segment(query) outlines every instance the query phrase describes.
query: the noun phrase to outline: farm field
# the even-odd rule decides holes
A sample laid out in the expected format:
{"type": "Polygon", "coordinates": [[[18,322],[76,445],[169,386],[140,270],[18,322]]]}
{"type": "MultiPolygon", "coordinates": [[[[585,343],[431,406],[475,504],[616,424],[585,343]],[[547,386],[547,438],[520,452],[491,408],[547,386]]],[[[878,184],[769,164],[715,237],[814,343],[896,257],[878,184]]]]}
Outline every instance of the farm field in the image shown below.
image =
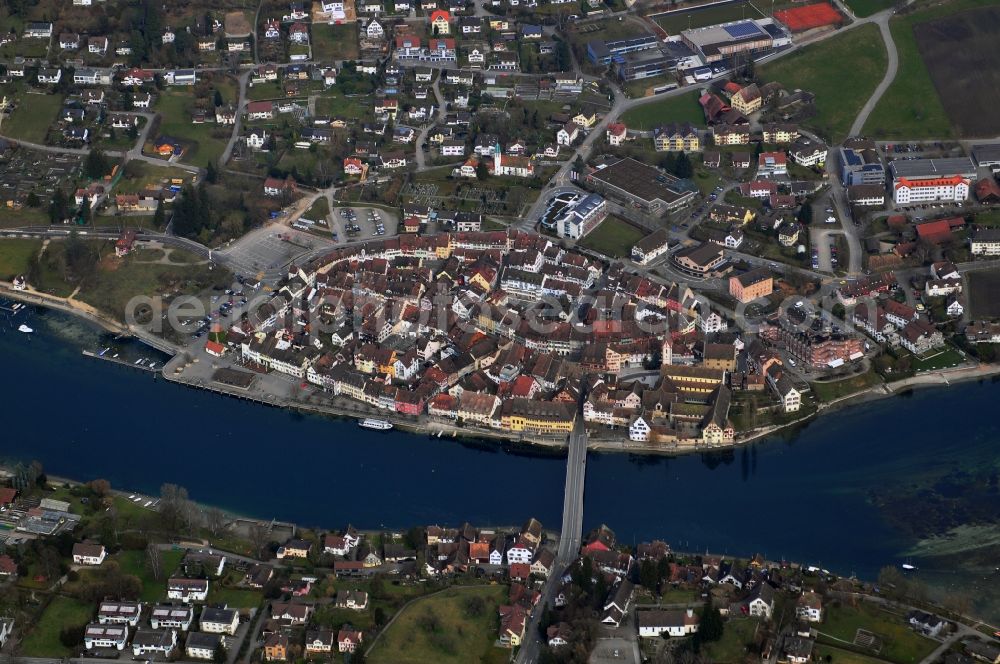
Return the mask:
{"type": "Polygon", "coordinates": [[[869,24],[807,47],[787,57],[760,67],[758,73],[762,80],[779,82],[789,90],[802,89],[815,93],[816,115],[807,122],[831,142],[841,142],[846,136],[856,116],[884,76],[887,68],[887,51],[876,26],[869,24]],[[852,84],[846,87],[841,83],[849,79],[852,84]]]}
{"type": "Polygon", "coordinates": [[[996,47],[996,37],[1000,27],[1000,7],[989,7],[957,14],[940,20],[916,24],[913,30],[918,48],[951,124],[960,136],[994,136],[1000,125],[994,111],[1000,103],[1000,51],[996,47]]]}
{"type": "MultiPolygon", "coordinates": [[[[864,129],[866,135],[888,138],[947,138],[955,135],[948,113],[939,95],[918,44],[915,26],[955,15],[960,11],[996,5],[996,0],[954,0],[891,19],[890,27],[899,56],[899,68],[895,78],[871,114],[864,129]]],[[[980,56],[986,61],[1000,62],[1000,56],[992,46],[980,56]]],[[[971,55],[951,53],[949,59],[964,62],[971,55]]],[[[945,67],[949,63],[940,63],[938,67],[945,67]]],[[[971,99],[963,99],[963,104],[971,99]]]]}
{"type": "Polygon", "coordinates": [[[640,130],[650,130],[656,126],[670,122],[690,122],[694,124],[704,124],[704,115],[698,102],[699,92],[695,91],[689,93],[666,97],[661,100],[644,104],[628,111],[622,116],[622,120],[628,127],[640,130]]]}
{"type": "Polygon", "coordinates": [[[915,664],[934,651],[938,643],[919,635],[912,631],[901,616],[887,612],[868,603],[863,603],[857,607],[845,605],[830,607],[823,625],[819,628],[821,641],[827,641],[824,636],[831,637],[854,644],[858,629],[864,630],[876,636],[881,643],[878,654],[878,658],[901,664],[915,664]]]}
{"type": "Polygon", "coordinates": [[[968,273],[970,314],[973,319],[994,319],[1000,317],[1000,303],[994,295],[1000,291],[1000,271],[994,270],[982,270],[968,273]]]}

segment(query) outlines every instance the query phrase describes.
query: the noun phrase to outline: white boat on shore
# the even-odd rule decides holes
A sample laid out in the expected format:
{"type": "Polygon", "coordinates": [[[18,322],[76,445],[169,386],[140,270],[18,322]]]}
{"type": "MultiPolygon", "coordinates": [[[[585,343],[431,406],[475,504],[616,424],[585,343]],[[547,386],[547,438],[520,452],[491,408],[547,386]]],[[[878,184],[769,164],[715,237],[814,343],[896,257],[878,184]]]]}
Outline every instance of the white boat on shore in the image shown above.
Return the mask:
{"type": "Polygon", "coordinates": [[[914,565],[906,563],[905,563],[901,565],[902,569],[907,570],[915,570],[916,568],[914,565]]]}
{"type": "Polygon", "coordinates": [[[359,426],[369,429],[383,431],[391,430],[393,426],[391,423],[385,420],[372,418],[366,418],[366,419],[359,421],[359,426]]]}
{"type": "Polygon", "coordinates": [[[34,330],[28,326],[24,324],[22,324],[17,328],[19,332],[20,332],[28,334],[32,333],[34,330]]]}

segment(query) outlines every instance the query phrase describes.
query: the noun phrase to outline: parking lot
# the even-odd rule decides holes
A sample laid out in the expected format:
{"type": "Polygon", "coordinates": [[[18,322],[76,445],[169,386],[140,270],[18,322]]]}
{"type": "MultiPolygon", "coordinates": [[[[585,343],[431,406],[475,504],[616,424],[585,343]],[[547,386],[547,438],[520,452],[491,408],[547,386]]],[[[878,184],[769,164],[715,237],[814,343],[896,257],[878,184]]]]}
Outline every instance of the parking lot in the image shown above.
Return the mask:
{"type": "Polygon", "coordinates": [[[333,239],[338,242],[350,242],[367,240],[374,238],[395,236],[398,232],[398,215],[378,207],[353,207],[335,207],[333,215],[333,239]]]}
{"type": "Polygon", "coordinates": [[[298,255],[320,248],[325,245],[333,245],[330,241],[312,234],[285,227],[268,226],[251,232],[216,252],[234,272],[247,276],[260,278],[263,273],[276,271],[282,269],[298,255]]]}

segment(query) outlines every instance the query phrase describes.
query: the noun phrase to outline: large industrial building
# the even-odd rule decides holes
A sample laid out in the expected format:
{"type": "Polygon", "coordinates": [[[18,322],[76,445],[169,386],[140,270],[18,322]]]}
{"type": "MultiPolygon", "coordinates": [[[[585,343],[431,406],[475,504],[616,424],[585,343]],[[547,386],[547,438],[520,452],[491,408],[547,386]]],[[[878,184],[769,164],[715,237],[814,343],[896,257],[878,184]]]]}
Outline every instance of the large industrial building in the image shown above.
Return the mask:
{"type": "Polygon", "coordinates": [[[703,62],[698,54],[686,44],[680,41],[671,41],[660,45],[657,49],[628,54],[616,60],[617,65],[616,72],[619,78],[624,81],[631,81],[654,77],[678,71],[684,71],[702,66],[703,62]]]}
{"type": "Polygon", "coordinates": [[[633,37],[609,41],[593,40],[587,43],[587,51],[588,57],[594,64],[608,65],[614,60],[618,60],[629,54],[656,48],[659,42],[655,35],[641,35],[633,37]]]}
{"type": "Polygon", "coordinates": [[[566,207],[556,220],[555,225],[558,236],[563,238],[580,239],[597,227],[607,216],[607,205],[605,200],[597,194],[587,194],[566,207]]]}
{"type": "Polygon", "coordinates": [[[624,158],[606,167],[590,173],[586,178],[587,184],[608,196],[653,216],[663,216],[669,211],[683,206],[694,198],[697,187],[688,181],[677,178],[658,169],[631,158],[624,158]]]}
{"type": "Polygon", "coordinates": [[[780,27],[770,20],[746,20],[682,31],[681,36],[684,42],[701,55],[706,62],[715,62],[740,53],[755,53],[790,44],[790,38],[780,27]]]}
{"type": "Polygon", "coordinates": [[[972,184],[978,170],[970,157],[959,158],[897,160],[891,163],[893,199],[897,205],[902,205],[940,201],[956,202],[967,200],[972,184]]]}

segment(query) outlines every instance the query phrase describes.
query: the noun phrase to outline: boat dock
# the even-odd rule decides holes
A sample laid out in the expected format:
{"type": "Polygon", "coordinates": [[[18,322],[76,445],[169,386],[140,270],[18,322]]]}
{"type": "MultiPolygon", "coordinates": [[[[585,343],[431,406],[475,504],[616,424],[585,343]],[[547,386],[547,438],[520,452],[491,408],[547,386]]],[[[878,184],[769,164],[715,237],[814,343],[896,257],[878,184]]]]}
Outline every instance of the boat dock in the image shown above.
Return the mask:
{"type": "Polygon", "coordinates": [[[154,366],[150,366],[150,360],[144,360],[141,364],[131,361],[99,354],[89,350],[85,350],[81,353],[87,357],[110,362],[126,368],[144,371],[150,373],[159,373],[162,368],[162,363],[158,361],[152,361],[154,366]]]}

